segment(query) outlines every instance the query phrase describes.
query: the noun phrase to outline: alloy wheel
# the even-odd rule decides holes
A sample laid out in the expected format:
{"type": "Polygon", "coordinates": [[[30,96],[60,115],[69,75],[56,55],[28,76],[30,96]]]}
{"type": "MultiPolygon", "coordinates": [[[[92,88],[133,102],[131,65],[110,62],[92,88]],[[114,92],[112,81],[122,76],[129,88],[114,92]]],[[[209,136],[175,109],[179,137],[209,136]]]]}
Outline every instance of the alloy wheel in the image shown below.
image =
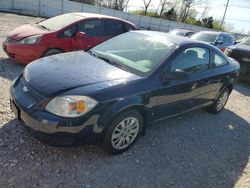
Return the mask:
{"type": "Polygon", "coordinates": [[[219,111],[222,110],[226,103],[229,96],[229,92],[227,91],[226,91],[222,93],[219,98],[217,102],[216,108],[218,112],[219,111]]]}
{"type": "Polygon", "coordinates": [[[137,119],[134,117],[129,117],[125,119],[121,121],[120,121],[114,130],[111,137],[111,142],[113,147],[118,150],[121,150],[129,146],[136,138],[139,132],[140,127],[138,119],[137,119]]]}

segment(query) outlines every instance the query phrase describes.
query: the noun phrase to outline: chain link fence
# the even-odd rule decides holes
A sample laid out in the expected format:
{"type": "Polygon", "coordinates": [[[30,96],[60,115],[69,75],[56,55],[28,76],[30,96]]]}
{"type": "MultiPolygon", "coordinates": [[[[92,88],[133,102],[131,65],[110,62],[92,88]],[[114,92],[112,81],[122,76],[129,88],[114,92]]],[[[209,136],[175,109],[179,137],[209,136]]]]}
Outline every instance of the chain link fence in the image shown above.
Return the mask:
{"type": "Polygon", "coordinates": [[[139,15],[130,14],[125,12],[115,10],[102,7],[95,6],[74,2],[67,0],[0,0],[0,11],[5,11],[28,15],[44,17],[50,17],[61,14],[69,12],[83,12],[96,13],[113,16],[121,18],[129,21],[134,23],[139,27],[144,29],[161,31],[168,32],[169,30],[178,28],[182,29],[186,29],[196,31],[208,30],[210,29],[197,26],[182,23],[156,18],[139,15]]]}

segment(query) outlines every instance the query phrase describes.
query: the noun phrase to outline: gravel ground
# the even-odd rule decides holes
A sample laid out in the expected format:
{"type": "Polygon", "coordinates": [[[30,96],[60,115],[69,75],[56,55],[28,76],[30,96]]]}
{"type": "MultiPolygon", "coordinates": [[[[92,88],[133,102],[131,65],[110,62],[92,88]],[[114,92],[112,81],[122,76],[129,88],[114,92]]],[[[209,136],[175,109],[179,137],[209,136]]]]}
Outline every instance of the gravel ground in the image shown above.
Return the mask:
{"type": "MultiPolygon", "coordinates": [[[[99,187],[142,187],[146,188],[161,187],[213,188],[222,187],[228,188],[232,187],[245,188],[250,187],[250,112],[249,108],[250,102],[250,87],[238,84],[232,94],[224,111],[217,115],[212,115],[203,110],[200,110],[154,124],[148,130],[145,136],[140,138],[135,146],[123,154],[116,156],[109,155],[99,146],[86,146],[61,148],[49,146],[34,139],[23,129],[9,108],[9,87],[14,78],[23,70],[22,66],[15,64],[8,59],[1,49],[0,54],[0,175],[0,187],[99,187]]],[[[0,13],[0,42],[11,29],[25,23],[36,22],[39,18],[30,17],[4,13],[0,13]]]]}

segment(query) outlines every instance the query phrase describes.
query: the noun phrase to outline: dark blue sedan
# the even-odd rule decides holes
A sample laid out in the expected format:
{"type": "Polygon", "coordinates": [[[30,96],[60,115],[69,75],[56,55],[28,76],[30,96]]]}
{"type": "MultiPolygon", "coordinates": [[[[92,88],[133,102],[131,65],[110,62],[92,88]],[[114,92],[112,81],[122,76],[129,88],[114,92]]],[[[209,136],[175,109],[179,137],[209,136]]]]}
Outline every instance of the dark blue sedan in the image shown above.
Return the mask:
{"type": "Polygon", "coordinates": [[[223,110],[239,74],[240,66],[236,61],[227,57],[218,49],[208,44],[165,33],[145,31],[135,31],[118,36],[95,47],[88,52],[81,51],[61,54],[36,60],[25,68],[24,72],[15,80],[11,88],[11,107],[19,120],[23,121],[30,133],[40,140],[56,145],[73,145],[81,143],[102,143],[105,149],[112,153],[119,153],[123,152],[133,145],[140,134],[144,133],[147,126],[154,121],[178,115],[202,107],[207,107],[210,112],[217,113],[223,110]]]}

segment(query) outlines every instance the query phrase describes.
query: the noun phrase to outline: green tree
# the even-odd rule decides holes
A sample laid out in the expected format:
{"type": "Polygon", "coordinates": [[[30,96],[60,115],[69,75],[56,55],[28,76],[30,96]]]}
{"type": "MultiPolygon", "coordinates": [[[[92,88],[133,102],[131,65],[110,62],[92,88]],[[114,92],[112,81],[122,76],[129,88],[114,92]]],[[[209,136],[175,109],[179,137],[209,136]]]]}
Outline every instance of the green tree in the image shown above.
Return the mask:
{"type": "Polygon", "coordinates": [[[204,4],[208,1],[206,0],[183,0],[179,1],[181,2],[181,8],[178,20],[182,22],[186,22],[184,21],[190,16],[190,12],[192,9],[193,7],[193,10],[195,6],[204,4]]]}
{"type": "Polygon", "coordinates": [[[213,29],[218,30],[225,31],[225,25],[223,24],[220,30],[220,26],[221,22],[220,20],[214,20],[213,23],[213,29]]]}
{"type": "Polygon", "coordinates": [[[163,13],[163,18],[166,19],[173,21],[176,21],[177,19],[177,14],[174,8],[171,8],[171,9],[163,13]]]}
{"type": "Polygon", "coordinates": [[[129,1],[130,0],[113,0],[112,7],[113,9],[123,11],[127,5],[129,1]]]}
{"type": "Polygon", "coordinates": [[[152,0],[143,0],[144,8],[144,15],[148,15],[147,14],[148,9],[151,5],[152,0]]]}
{"type": "Polygon", "coordinates": [[[190,17],[186,19],[185,22],[186,24],[197,25],[201,25],[200,21],[199,23],[198,21],[198,19],[197,21],[194,17],[190,17]]]}
{"type": "MultiPolygon", "coordinates": [[[[160,16],[155,12],[150,11],[149,13],[147,10],[146,16],[155,17],[159,18],[160,16]]],[[[128,13],[140,15],[144,15],[145,14],[144,11],[140,10],[135,10],[137,11],[131,11],[128,13]]]]}
{"type": "Polygon", "coordinates": [[[206,17],[208,18],[203,18],[201,22],[201,26],[213,29],[213,21],[214,23],[213,17],[206,17]]]}

